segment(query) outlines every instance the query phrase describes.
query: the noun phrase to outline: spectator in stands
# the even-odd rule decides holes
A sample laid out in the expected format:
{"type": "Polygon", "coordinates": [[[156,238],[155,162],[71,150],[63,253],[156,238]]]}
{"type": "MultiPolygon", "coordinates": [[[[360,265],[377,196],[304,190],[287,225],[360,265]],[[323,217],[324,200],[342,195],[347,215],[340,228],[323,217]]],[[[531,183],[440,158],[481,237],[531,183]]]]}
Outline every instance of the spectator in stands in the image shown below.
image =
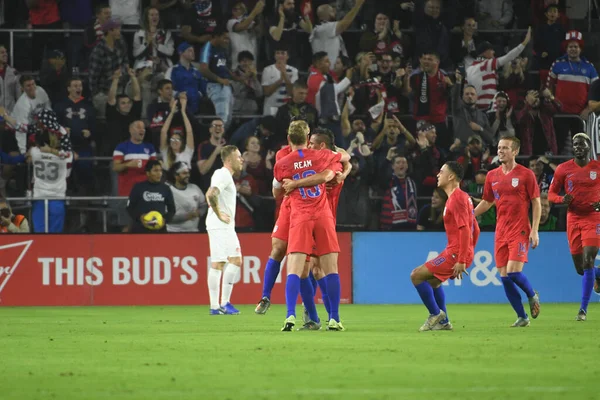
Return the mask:
{"type": "Polygon", "coordinates": [[[194,47],[195,54],[200,54],[201,47],[210,40],[217,27],[222,24],[223,20],[220,0],[196,0],[192,2],[191,10],[186,11],[181,30],[181,37],[188,43],[192,44],[194,47]]]}
{"type": "Polygon", "coordinates": [[[463,185],[467,185],[474,180],[477,172],[486,167],[491,161],[489,148],[485,148],[482,140],[479,135],[473,135],[468,139],[466,147],[459,147],[464,151],[455,158],[463,167],[464,174],[463,185]]]}
{"type": "Polygon", "coordinates": [[[539,231],[556,231],[565,229],[559,226],[559,222],[557,217],[551,214],[552,205],[549,201],[547,192],[540,192],[541,210],[541,216],[539,224],[539,231]]]}
{"type": "Polygon", "coordinates": [[[513,5],[511,0],[479,0],[478,5],[478,15],[479,27],[482,29],[503,29],[507,28],[508,24],[512,22],[513,18],[513,5]]]}
{"type": "Polygon", "coordinates": [[[139,182],[134,185],[129,196],[127,204],[127,210],[132,220],[130,232],[135,233],[163,233],[167,231],[166,226],[171,222],[176,210],[172,191],[167,185],[161,182],[162,178],[162,167],[159,161],[155,160],[149,160],[144,168],[147,179],[139,182]],[[144,221],[145,214],[154,211],[159,212],[163,217],[165,222],[165,226],[159,229],[153,228],[144,221]]]}
{"type": "Polygon", "coordinates": [[[486,112],[489,120],[490,128],[494,137],[495,142],[506,136],[516,136],[515,128],[517,125],[516,116],[513,112],[513,108],[510,104],[510,98],[505,92],[501,91],[496,93],[490,109],[486,112]]]}
{"type": "Polygon", "coordinates": [[[7,233],[30,233],[29,223],[25,216],[20,214],[14,215],[10,206],[6,200],[0,200],[0,234],[7,233]]]}
{"type": "Polygon", "coordinates": [[[534,39],[534,70],[539,70],[540,83],[544,85],[547,81],[548,75],[553,62],[561,56],[561,46],[566,34],[566,27],[562,26],[559,20],[559,10],[557,4],[551,4],[546,7],[544,14],[546,18],[546,23],[538,26],[535,32],[534,39]]]}
{"type": "Polygon", "coordinates": [[[533,85],[531,77],[527,69],[528,63],[528,58],[524,57],[524,58],[519,57],[504,66],[499,80],[498,89],[506,93],[510,100],[510,106],[514,109],[522,108],[528,90],[532,87],[538,86],[534,84],[533,85]]]}
{"type": "MultiPolygon", "coordinates": [[[[57,0],[25,0],[29,10],[29,24],[31,29],[57,30],[62,29],[62,24],[60,18],[60,14],[57,0]]],[[[33,36],[32,47],[30,56],[31,64],[30,71],[35,71],[39,69],[47,49],[63,49],[62,32],[52,33],[44,32],[42,33],[35,33],[33,36]]]]}
{"type": "Polygon", "coordinates": [[[304,67],[303,63],[300,56],[301,55],[302,43],[305,36],[297,33],[299,28],[305,31],[306,33],[311,34],[313,27],[309,17],[308,16],[302,17],[296,13],[294,0],[279,0],[278,13],[276,19],[271,21],[268,32],[274,49],[280,49],[284,46],[288,47],[289,63],[296,68],[304,67]]]}
{"type": "Polygon", "coordinates": [[[350,99],[344,106],[341,117],[341,126],[342,134],[345,139],[346,145],[354,140],[360,132],[364,140],[363,144],[370,148],[371,145],[374,141],[376,136],[376,132],[381,125],[380,120],[373,120],[369,127],[366,126],[363,118],[359,117],[354,117],[351,123],[349,116],[349,109],[350,99]]]}
{"type": "Polygon", "coordinates": [[[393,174],[386,191],[382,203],[382,208],[380,218],[380,229],[388,231],[390,230],[399,231],[414,231],[416,227],[418,213],[417,196],[417,185],[413,179],[407,175],[408,169],[408,160],[403,156],[394,156],[392,164],[393,174]]]}
{"type": "Polygon", "coordinates": [[[528,167],[534,174],[541,193],[547,193],[550,187],[553,178],[554,172],[557,167],[555,164],[551,164],[548,159],[544,156],[539,157],[534,155],[529,158],[528,163],[528,167]]]}
{"type": "Polygon", "coordinates": [[[437,186],[437,175],[445,161],[446,157],[445,151],[436,145],[437,134],[435,126],[425,121],[420,121],[417,125],[417,135],[415,148],[419,148],[416,156],[413,160],[414,171],[414,175],[419,191],[423,195],[431,195],[437,186]]]}
{"type": "Polygon", "coordinates": [[[338,57],[335,63],[332,71],[332,75],[335,75],[335,79],[339,81],[339,77],[346,76],[346,71],[351,68],[353,68],[353,66],[352,62],[349,57],[343,56],[339,56],[341,57],[338,57]]]}
{"type": "Polygon", "coordinates": [[[118,173],[118,196],[129,196],[134,185],[139,182],[143,182],[146,178],[145,169],[150,160],[156,160],[156,153],[152,144],[144,142],[145,132],[145,127],[143,121],[137,120],[129,125],[130,140],[120,143],[115,149],[113,153],[113,171],[118,173]]]}
{"type": "Polygon", "coordinates": [[[228,49],[230,41],[228,32],[218,29],[213,32],[211,40],[204,45],[200,57],[200,64],[199,69],[202,75],[208,82],[206,88],[206,94],[213,104],[215,108],[216,115],[224,121],[226,131],[232,122],[233,106],[234,100],[231,86],[232,80],[238,80],[238,77],[233,76],[228,66],[229,62],[228,49]]]}
{"type": "Polygon", "coordinates": [[[99,43],[104,39],[104,32],[102,28],[104,24],[110,20],[112,16],[111,9],[109,5],[105,3],[101,3],[95,7],[95,20],[85,29],[84,34],[84,44],[90,51],[99,43]]]}
{"type": "MultiPolygon", "coordinates": [[[[588,99],[588,106],[590,113],[594,113],[596,114],[600,113],[600,79],[593,82],[589,90],[588,99]]],[[[595,147],[593,150],[594,151],[598,150],[595,147]]]]}
{"type": "MultiPolygon", "coordinates": [[[[575,31],[568,31],[563,46],[566,50],[566,55],[557,59],[552,66],[548,78],[548,86],[556,98],[562,105],[562,112],[578,116],[585,120],[588,116],[590,111],[588,107],[588,92],[593,82],[599,78],[594,65],[581,55],[584,45],[581,32],[575,31]]],[[[577,117],[572,118],[557,118],[554,122],[557,136],[558,150],[562,153],[566,141],[570,141],[570,136],[583,131],[583,122],[577,117]]]]}
{"type": "Polygon", "coordinates": [[[342,36],[341,35],[348,29],[360,10],[366,0],[356,0],[354,7],[345,15],[343,19],[336,21],[335,9],[327,4],[322,5],[317,8],[317,18],[319,22],[313,29],[309,39],[312,49],[313,55],[317,54],[321,52],[325,52],[330,62],[335,62],[340,55],[347,56],[342,36]]]}
{"type": "Polygon", "coordinates": [[[236,173],[233,177],[236,186],[237,194],[235,218],[236,229],[240,229],[246,231],[253,231],[255,227],[255,220],[254,216],[257,211],[259,205],[260,199],[258,196],[259,190],[257,183],[253,176],[243,170],[239,173],[236,173]]]}
{"type": "Polygon", "coordinates": [[[137,27],[141,19],[140,10],[141,10],[140,1],[142,0],[109,0],[110,8],[111,6],[112,15],[114,18],[119,20],[122,24],[130,26],[132,28],[137,27]]]}
{"type": "Polygon", "coordinates": [[[107,99],[106,114],[107,125],[106,134],[102,139],[105,149],[111,149],[127,137],[127,132],[131,133],[131,124],[135,121],[140,119],[142,110],[141,92],[138,80],[133,70],[129,68],[128,73],[132,82],[133,94],[133,99],[124,94],[117,95],[117,90],[119,82],[121,78],[121,69],[117,69],[113,75],[112,83],[109,90],[107,99]]]}
{"type": "MultiPolygon", "coordinates": [[[[93,17],[93,9],[92,0],[62,0],[59,2],[61,18],[65,28],[74,29],[85,29],[93,17]]],[[[81,54],[84,47],[84,36],[79,33],[74,33],[69,36],[66,49],[67,53],[67,58],[71,71],[74,67],[77,71],[82,61],[87,60],[87,54],[81,54]]]]}
{"type": "Polygon", "coordinates": [[[171,58],[174,53],[174,43],[171,32],[172,31],[163,29],[158,8],[150,7],[144,10],[142,22],[142,29],[136,32],[133,38],[133,47],[134,69],[138,69],[138,65],[145,62],[151,61],[151,70],[154,80],[158,80],[162,78],[168,69],[174,66],[171,58]]]}
{"type": "Polygon", "coordinates": [[[373,76],[384,85],[386,95],[384,100],[386,105],[385,110],[390,113],[399,114],[404,114],[408,112],[408,108],[406,99],[403,95],[402,91],[405,85],[404,81],[408,79],[406,68],[401,68],[393,69],[393,55],[390,53],[384,53],[377,56],[377,71],[373,73],[373,76]]]}
{"type": "Polygon", "coordinates": [[[51,103],[47,93],[42,87],[37,86],[33,77],[28,75],[24,75],[20,77],[20,84],[22,93],[15,106],[11,115],[16,122],[17,126],[13,126],[16,132],[16,137],[20,153],[25,155],[27,142],[27,126],[34,123],[33,117],[41,110],[46,109],[51,109],[51,103]]]}
{"type": "Polygon", "coordinates": [[[375,19],[372,31],[367,31],[363,32],[360,38],[359,47],[360,51],[368,52],[372,52],[377,55],[393,53],[402,58],[406,56],[409,44],[409,40],[401,33],[399,21],[395,21],[392,28],[389,17],[383,13],[378,13],[375,17],[375,19]]]}
{"type": "Polygon", "coordinates": [[[444,231],[444,223],[443,219],[445,207],[448,197],[447,193],[443,189],[435,188],[431,198],[431,203],[423,206],[419,212],[416,229],[419,231],[444,231]]]}
{"type": "Polygon", "coordinates": [[[246,167],[245,169],[246,173],[253,177],[258,190],[258,194],[263,195],[268,195],[271,190],[271,186],[270,186],[273,176],[272,168],[267,168],[265,157],[261,154],[263,153],[260,138],[256,136],[250,136],[245,141],[243,149],[245,150],[242,155],[246,167]]]}
{"type": "Polygon", "coordinates": [[[209,128],[210,138],[206,141],[199,143],[197,150],[197,166],[201,176],[201,182],[200,187],[204,192],[208,190],[213,172],[223,166],[220,154],[221,150],[227,143],[224,137],[225,127],[223,120],[218,118],[212,120],[209,128]]]}
{"type": "MultiPolygon", "coordinates": [[[[371,147],[374,153],[376,172],[388,172],[391,170],[388,166],[393,160],[396,155],[405,154],[405,150],[413,148],[416,143],[414,138],[410,132],[405,128],[395,116],[391,118],[384,118],[383,128],[373,141],[371,147]]],[[[380,174],[385,180],[386,184],[389,179],[386,174],[380,174]]],[[[369,139],[365,137],[365,142],[369,139]]]]}
{"type": "Polygon", "coordinates": [[[318,111],[310,104],[306,100],[308,93],[308,88],[305,82],[300,81],[296,81],[293,86],[292,96],[290,100],[278,108],[276,115],[276,120],[278,125],[277,134],[280,138],[287,136],[287,130],[291,121],[294,119],[300,119],[306,121],[312,130],[318,125],[318,111]]]}
{"type": "Polygon", "coordinates": [[[440,17],[442,8],[441,0],[426,0],[424,9],[418,8],[414,14],[414,20],[415,36],[416,40],[415,45],[416,49],[436,52],[439,55],[440,63],[444,68],[448,60],[450,40],[448,30],[440,17]]]}
{"type": "Polygon", "coordinates": [[[477,57],[477,41],[474,39],[478,29],[477,21],[471,15],[464,18],[463,24],[461,27],[462,35],[454,35],[451,40],[450,47],[450,56],[454,65],[464,73],[465,70],[471,66],[477,57]]]}
{"type": "Polygon", "coordinates": [[[531,28],[529,28],[526,36],[522,43],[511,50],[504,56],[497,58],[494,57],[495,52],[491,43],[486,41],[482,42],[478,45],[477,51],[478,57],[472,65],[466,69],[466,79],[469,85],[473,85],[478,95],[477,106],[482,109],[488,109],[497,91],[497,70],[506,65],[517,58],[525,48],[531,39],[531,28]]]}
{"type": "Polygon", "coordinates": [[[559,0],[531,0],[529,5],[534,26],[538,26],[542,24],[546,21],[546,17],[545,13],[548,6],[553,5],[559,5],[559,15],[558,20],[560,24],[564,27],[568,29],[570,22],[567,16],[563,4],[561,7],[559,0]]]}
{"type": "Polygon", "coordinates": [[[408,80],[409,84],[406,89],[407,93],[411,95],[413,106],[412,112],[413,118],[417,121],[427,121],[435,126],[438,137],[439,145],[447,149],[452,142],[452,135],[449,131],[446,124],[446,119],[448,111],[448,91],[454,85],[446,74],[439,69],[440,61],[440,57],[436,52],[426,50],[420,57],[420,67],[414,71],[408,80]]]}
{"type": "Polygon", "coordinates": [[[454,138],[459,140],[464,144],[471,135],[476,134],[481,135],[485,142],[489,145],[495,146],[494,136],[490,128],[487,116],[482,110],[477,107],[478,94],[475,87],[471,85],[465,85],[461,99],[461,90],[463,78],[461,74],[457,71],[455,74],[456,78],[456,82],[452,89],[451,95],[454,138]]]}
{"type": "Polygon", "coordinates": [[[157,98],[148,106],[146,115],[149,122],[149,127],[153,137],[155,132],[159,133],[155,136],[159,136],[161,127],[163,126],[170,111],[170,104],[172,99],[174,98],[173,93],[173,82],[167,79],[162,79],[157,84],[157,98]]]}
{"type": "Polygon", "coordinates": [[[287,143],[287,130],[285,135],[281,135],[277,130],[278,125],[275,117],[269,116],[264,116],[261,118],[255,118],[241,125],[231,136],[230,143],[234,145],[240,149],[244,149],[247,139],[254,136],[260,139],[264,151],[270,150],[278,150],[282,144],[287,143]]]}
{"type": "Polygon", "coordinates": [[[206,214],[208,207],[205,196],[201,189],[196,185],[189,182],[190,176],[190,172],[189,165],[180,161],[174,163],[169,172],[170,180],[170,188],[173,195],[175,206],[175,213],[172,219],[167,225],[167,232],[198,232],[200,219],[206,214]]]}
{"type": "MultiPolygon", "coordinates": [[[[471,196],[474,206],[480,203],[482,200],[485,182],[488,171],[483,169],[476,172],[475,177],[475,181],[468,184],[466,189],[467,193],[471,196]]],[[[496,210],[494,205],[487,212],[477,217],[477,221],[481,230],[490,231],[494,231],[496,222],[496,210]]]]}
{"type": "Polygon", "coordinates": [[[233,114],[239,114],[254,115],[258,113],[258,100],[263,96],[263,89],[259,80],[258,81],[256,66],[254,62],[254,57],[252,53],[248,51],[241,51],[238,55],[238,67],[233,71],[233,75],[238,79],[232,83],[232,90],[234,99],[233,114]]]}
{"type": "Polygon", "coordinates": [[[170,104],[171,108],[168,116],[164,124],[161,129],[160,140],[160,150],[162,162],[165,169],[169,169],[177,162],[183,162],[191,168],[194,149],[194,136],[191,124],[186,112],[187,100],[185,92],[179,93],[179,103],[173,98],[170,104]],[[174,117],[177,113],[179,107],[183,119],[185,130],[185,137],[181,131],[174,131],[170,130],[174,117]]]}
{"type": "Polygon", "coordinates": [[[265,97],[263,111],[263,115],[275,115],[277,111],[288,99],[293,90],[293,86],[298,79],[298,69],[288,64],[288,53],[287,46],[280,42],[275,49],[275,63],[264,68],[261,79],[262,81],[263,93],[265,97]]]}
{"type": "Polygon", "coordinates": [[[182,6],[186,6],[189,4],[187,2],[181,1],[178,2],[170,0],[150,0],[150,6],[158,9],[160,13],[160,17],[163,22],[165,27],[169,29],[173,29],[179,26],[184,12],[185,12],[182,6]]]}
{"type": "Polygon", "coordinates": [[[71,77],[71,73],[66,66],[66,61],[64,53],[59,50],[53,50],[48,53],[48,59],[44,62],[40,72],[40,85],[45,88],[52,104],[57,103],[65,98],[65,88],[71,77]]]}
{"type": "Polygon", "coordinates": [[[362,159],[362,163],[360,157],[352,157],[350,161],[352,167],[348,176],[344,182],[338,203],[337,222],[337,226],[351,226],[360,229],[366,228],[369,223],[371,212],[371,207],[369,195],[370,189],[371,179],[373,175],[371,158],[362,159]]]}
{"type": "Polygon", "coordinates": [[[516,117],[519,128],[519,132],[521,140],[521,148],[520,153],[524,155],[541,155],[549,153],[555,155],[559,154],[553,121],[553,116],[561,111],[562,107],[561,103],[554,97],[547,87],[541,94],[542,99],[540,99],[540,92],[533,90],[528,92],[525,103],[524,108],[518,111],[516,117]]]}
{"type": "MultiPolygon", "coordinates": [[[[83,83],[81,78],[71,78],[68,82],[67,87],[68,97],[59,102],[54,105],[54,110],[57,115],[59,123],[69,131],[73,149],[80,157],[92,157],[95,145],[94,138],[97,133],[95,129],[96,125],[95,110],[92,103],[87,99],[82,96],[83,90],[83,83]]],[[[89,160],[75,160],[73,170],[75,174],[76,182],[84,187],[86,191],[91,194],[94,185],[95,175],[93,172],[93,161],[89,160]]]]}
{"type": "Polygon", "coordinates": [[[179,63],[167,71],[165,78],[172,81],[172,85],[173,89],[176,93],[185,91],[188,99],[188,113],[193,116],[199,112],[201,98],[206,90],[206,82],[198,70],[192,63],[195,58],[195,51],[193,46],[187,42],[183,42],[178,47],[178,52],[180,56],[179,63]]]}
{"type": "Polygon", "coordinates": [[[0,44],[0,106],[6,109],[10,114],[12,111],[17,101],[21,94],[21,90],[19,82],[20,75],[18,73],[14,68],[8,65],[8,53],[6,47],[0,44]]]}
{"type": "MultiPolygon", "coordinates": [[[[107,94],[111,87],[112,78],[116,70],[120,70],[127,71],[129,67],[129,61],[127,47],[124,41],[121,37],[121,26],[120,22],[113,20],[109,20],[102,25],[102,29],[105,34],[104,39],[94,47],[89,60],[89,85],[92,96],[93,103],[98,113],[98,117],[102,118],[106,116],[106,105],[108,94],[107,94]]],[[[118,82],[120,87],[124,87],[125,80],[118,82]]]]}
{"type": "Polygon", "coordinates": [[[262,14],[265,4],[263,0],[259,0],[248,15],[246,7],[243,1],[238,1],[233,5],[232,12],[232,18],[227,21],[227,29],[230,33],[232,69],[235,70],[238,66],[239,61],[237,56],[243,51],[250,52],[253,60],[258,55],[257,40],[262,31],[263,22],[262,19],[262,14]]]}

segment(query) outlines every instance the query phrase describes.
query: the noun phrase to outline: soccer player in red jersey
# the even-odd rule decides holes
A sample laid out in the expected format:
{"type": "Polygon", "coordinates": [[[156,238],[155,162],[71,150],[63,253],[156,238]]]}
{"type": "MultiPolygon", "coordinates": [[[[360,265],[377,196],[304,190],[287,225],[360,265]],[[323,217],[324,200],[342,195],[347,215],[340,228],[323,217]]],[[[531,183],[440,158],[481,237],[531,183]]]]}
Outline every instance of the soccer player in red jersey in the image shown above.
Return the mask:
{"type": "Polygon", "coordinates": [[[459,163],[452,161],[443,165],[437,176],[437,185],[447,193],[448,197],[443,215],[444,224],[448,241],[446,248],[434,259],[414,269],[411,273],[411,279],[430,315],[418,331],[443,330],[452,330],[452,326],[447,317],[444,291],[441,284],[448,279],[461,279],[462,275],[474,260],[474,251],[480,231],[474,216],[473,204],[470,196],[459,188],[465,170],[459,163]]]}
{"type": "Polygon", "coordinates": [[[567,220],[567,234],[570,250],[575,268],[578,274],[583,276],[581,305],[576,320],[585,322],[592,289],[594,288],[595,276],[598,270],[594,266],[600,243],[600,175],[600,162],[590,159],[591,139],[584,133],[578,133],[573,138],[573,151],[575,158],[559,165],[555,171],[549,192],[549,200],[553,203],[568,205],[567,220]],[[565,196],[558,194],[564,189],[565,196]]]}
{"type": "Polygon", "coordinates": [[[517,321],[510,326],[515,327],[527,327],[530,323],[529,319],[523,308],[521,297],[517,287],[521,288],[526,294],[529,300],[531,316],[535,319],[539,315],[540,309],[539,295],[532,287],[529,281],[522,271],[527,258],[530,241],[532,248],[537,248],[539,241],[538,229],[541,216],[541,209],[540,192],[534,173],[529,169],[516,163],[515,159],[520,149],[520,141],[515,137],[510,136],[500,139],[498,146],[498,156],[501,166],[487,173],[484,189],[483,198],[474,211],[476,217],[488,211],[495,202],[497,213],[497,219],[495,239],[495,259],[507,298],[518,315],[517,321]],[[532,203],[532,225],[529,220],[529,203],[532,203]]]}
{"type": "MultiPolygon", "coordinates": [[[[344,330],[339,318],[340,283],[338,274],[336,273],[339,248],[333,217],[327,203],[324,183],[310,188],[298,188],[289,194],[291,209],[288,248],[288,274],[286,285],[287,316],[282,331],[291,331],[295,324],[295,312],[296,300],[300,290],[300,280],[307,255],[313,253],[320,258],[321,266],[326,275],[327,291],[331,300],[331,318],[328,325],[329,330],[344,330]]],[[[280,160],[274,167],[274,190],[276,197],[283,194],[282,182],[286,179],[297,180],[318,174],[328,181],[334,178],[335,174],[331,169],[333,164],[349,160],[349,155],[327,151],[319,151],[307,148],[308,124],[304,121],[294,121],[290,125],[288,132],[288,140],[292,149],[292,153],[280,160]]],[[[305,306],[311,315],[317,314],[314,303],[308,305],[305,298],[305,306]]]]}

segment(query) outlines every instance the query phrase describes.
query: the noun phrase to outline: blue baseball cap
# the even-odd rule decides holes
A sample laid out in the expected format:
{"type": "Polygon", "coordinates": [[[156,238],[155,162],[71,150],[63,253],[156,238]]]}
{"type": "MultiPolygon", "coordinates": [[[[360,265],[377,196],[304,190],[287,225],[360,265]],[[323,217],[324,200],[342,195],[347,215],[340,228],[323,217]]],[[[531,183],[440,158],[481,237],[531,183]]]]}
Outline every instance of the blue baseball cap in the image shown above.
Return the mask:
{"type": "Polygon", "coordinates": [[[180,44],[177,49],[178,53],[181,54],[191,47],[193,46],[187,42],[184,42],[180,44]]]}

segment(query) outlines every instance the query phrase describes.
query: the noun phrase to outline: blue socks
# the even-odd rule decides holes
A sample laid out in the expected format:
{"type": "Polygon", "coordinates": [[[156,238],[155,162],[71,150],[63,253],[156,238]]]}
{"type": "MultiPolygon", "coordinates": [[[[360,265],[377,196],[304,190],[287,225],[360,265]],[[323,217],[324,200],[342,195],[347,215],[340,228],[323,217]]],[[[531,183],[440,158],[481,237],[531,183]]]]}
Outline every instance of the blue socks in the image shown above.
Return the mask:
{"type": "Polygon", "coordinates": [[[585,269],[584,274],[582,278],[582,291],[581,310],[586,311],[587,313],[587,308],[589,303],[594,284],[595,276],[595,271],[596,267],[591,269],[585,269]]]}
{"type": "Polygon", "coordinates": [[[306,278],[307,279],[301,279],[300,284],[300,292],[304,306],[308,312],[310,319],[314,322],[320,322],[317,312],[316,307],[314,300],[314,289],[310,279],[306,278]]]}
{"type": "Polygon", "coordinates": [[[291,274],[287,276],[286,285],[286,296],[287,314],[286,318],[296,314],[296,304],[299,292],[300,292],[301,281],[298,275],[291,274]]]}
{"type": "Polygon", "coordinates": [[[309,278],[313,288],[313,298],[316,294],[318,285],[317,282],[317,281],[314,276],[312,270],[310,270],[308,279],[309,278]]]}
{"type": "Polygon", "coordinates": [[[522,302],[521,296],[515,283],[511,277],[501,277],[505,292],[508,299],[513,308],[519,317],[523,318],[527,318],[522,302]]]}
{"type": "Polygon", "coordinates": [[[322,300],[325,308],[329,316],[330,319],[331,317],[331,309],[329,297],[327,291],[327,285],[326,280],[327,279],[323,278],[317,281],[317,282],[322,294],[322,300]]]}
{"type": "Polygon", "coordinates": [[[449,322],[449,320],[447,314],[446,304],[445,297],[445,293],[443,289],[443,286],[439,286],[438,288],[434,288],[433,291],[435,300],[439,308],[445,312],[446,313],[446,317],[444,320],[440,321],[441,324],[445,324],[449,322]]]}
{"type": "Polygon", "coordinates": [[[526,276],[521,272],[514,272],[512,273],[508,273],[508,277],[519,287],[524,291],[528,298],[534,297],[535,293],[533,289],[526,276]]]}
{"type": "Polygon", "coordinates": [[[263,292],[262,297],[266,297],[270,299],[272,290],[280,271],[281,262],[275,260],[270,257],[265,268],[263,280],[263,292]]]}
{"type": "Polygon", "coordinates": [[[440,308],[437,303],[434,297],[434,293],[433,289],[429,283],[425,281],[415,286],[415,287],[419,294],[421,298],[423,303],[427,308],[430,315],[438,315],[440,312],[440,308]]]}
{"type": "Polygon", "coordinates": [[[340,322],[339,311],[339,307],[341,296],[341,288],[339,274],[335,273],[327,275],[324,279],[326,283],[326,291],[328,295],[329,299],[330,307],[330,319],[334,319],[336,322],[340,322]]]}

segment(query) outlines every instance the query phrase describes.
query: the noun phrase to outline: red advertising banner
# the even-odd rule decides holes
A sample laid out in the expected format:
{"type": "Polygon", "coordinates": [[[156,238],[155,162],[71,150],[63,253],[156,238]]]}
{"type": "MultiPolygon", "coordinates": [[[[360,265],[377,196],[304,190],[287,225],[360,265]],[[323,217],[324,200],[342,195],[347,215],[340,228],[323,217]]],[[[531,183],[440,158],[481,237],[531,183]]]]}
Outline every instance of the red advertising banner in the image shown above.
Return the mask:
{"type": "MultiPolygon", "coordinates": [[[[207,272],[210,264],[208,236],[204,234],[169,234],[151,235],[26,235],[8,234],[0,235],[0,306],[69,306],[98,305],[170,305],[209,304],[207,284],[207,272]]],[[[233,289],[232,304],[255,304],[261,297],[263,272],[271,250],[271,239],[269,234],[239,234],[244,259],[239,281],[233,289]]],[[[342,284],[342,303],[352,302],[352,276],[351,233],[339,233],[340,248],[339,271],[342,284]]],[[[285,260],[273,292],[272,303],[285,303],[285,260]]]]}

